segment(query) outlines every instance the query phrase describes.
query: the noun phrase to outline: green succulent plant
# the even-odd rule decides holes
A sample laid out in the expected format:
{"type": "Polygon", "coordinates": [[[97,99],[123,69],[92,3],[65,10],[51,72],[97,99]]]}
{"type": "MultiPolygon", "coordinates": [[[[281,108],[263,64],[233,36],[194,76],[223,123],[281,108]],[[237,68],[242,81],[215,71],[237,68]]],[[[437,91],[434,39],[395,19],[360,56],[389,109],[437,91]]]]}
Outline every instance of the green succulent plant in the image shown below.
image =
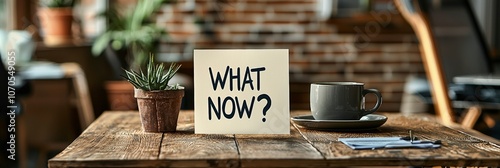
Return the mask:
{"type": "Polygon", "coordinates": [[[132,84],[135,88],[140,89],[147,91],[160,90],[176,90],[184,88],[178,84],[174,85],[168,85],[169,81],[173,78],[181,66],[177,64],[172,63],[167,70],[163,64],[164,63],[156,64],[155,66],[154,60],[154,56],[151,54],[149,58],[149,61],[147,65],[147,69],[145,74],[141,69],[139,72],[132,70],[125,70],[124,68],[125,73],[124,78],[132,84]]]}

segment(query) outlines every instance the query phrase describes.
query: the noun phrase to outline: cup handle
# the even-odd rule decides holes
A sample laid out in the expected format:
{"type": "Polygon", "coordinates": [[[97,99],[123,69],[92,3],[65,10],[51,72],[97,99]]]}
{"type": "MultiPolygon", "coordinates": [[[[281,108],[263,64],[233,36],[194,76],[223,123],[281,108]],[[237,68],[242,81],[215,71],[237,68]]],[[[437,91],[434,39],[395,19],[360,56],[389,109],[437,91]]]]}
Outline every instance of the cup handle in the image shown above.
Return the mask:
{"type": "Polygon", "coordinates": [[[365,91],[364,89],[362,93],[364,98],[368,93],[372,93],[376,95],[377,99],[377,101],[374,107],[371,109],[370,110],[362,109],[363,113],[362,115],[364,116],[365,115],[375,112],[379,108],[382,103],[382,97],[379,91],[375,89],[365,89],[365,91]]]}

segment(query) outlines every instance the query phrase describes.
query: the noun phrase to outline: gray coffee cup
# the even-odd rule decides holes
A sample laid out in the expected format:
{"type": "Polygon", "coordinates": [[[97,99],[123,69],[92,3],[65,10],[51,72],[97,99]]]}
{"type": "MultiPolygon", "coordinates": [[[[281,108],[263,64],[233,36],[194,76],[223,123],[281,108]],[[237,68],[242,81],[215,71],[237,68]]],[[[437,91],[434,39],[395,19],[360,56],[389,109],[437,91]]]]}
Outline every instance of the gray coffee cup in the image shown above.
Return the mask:
{"type": "Polygon", "coordinates": [[[363,116],[375,112],[379,108],[382,103],[382,97],[379,91],[375,89],[364,89],[364,84],[356,82],[319,82],[311,84],[310,93],[310,106],[313,117],[317,120],[358,120],[363,116]],[[376,95],[377,101],[375,105],[372,109],[366,110],[364,98],[367,93],[372,93],[376,95]]]}

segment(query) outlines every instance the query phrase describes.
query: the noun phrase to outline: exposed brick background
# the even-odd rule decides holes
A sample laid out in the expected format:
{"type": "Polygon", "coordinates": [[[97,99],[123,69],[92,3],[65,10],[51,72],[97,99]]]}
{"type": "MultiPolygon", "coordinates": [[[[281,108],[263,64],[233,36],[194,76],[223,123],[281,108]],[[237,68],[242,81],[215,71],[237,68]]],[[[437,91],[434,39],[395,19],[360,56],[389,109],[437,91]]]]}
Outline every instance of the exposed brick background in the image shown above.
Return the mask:
{"type": "MultiPolygon", "coordinates": [[[[309,83],[319,81],[354,81],[366,83],[365,88],[375,88],[381,91],[383,96],[383,103],[379,111],[399,111],[405,79],[408,75],[425,74],[423,68],[416,38],[401,16],[393,11],[373,11],[347,18],[332,18],[325,20],[319,20],[316,16],[315,7],[317,0],[231,0],[221,5],[212,0],[198,0],[194,1],[178,0],[175,4],[163,6],[156,19],[158,24],[165,27],[169,35],[169,39],[160,44],[160,55],[171,61],[181,61],[189,63],[192,59],[193,49],[238,48],[244,49],[279,48],[290,49],[290,83],[291,109],[309,109],[309,83]],[[190,1],[196,5],[190,6],[190,1]]],[[[374,97],[369,97],[367,107],[372,107],[374,97]]]]}

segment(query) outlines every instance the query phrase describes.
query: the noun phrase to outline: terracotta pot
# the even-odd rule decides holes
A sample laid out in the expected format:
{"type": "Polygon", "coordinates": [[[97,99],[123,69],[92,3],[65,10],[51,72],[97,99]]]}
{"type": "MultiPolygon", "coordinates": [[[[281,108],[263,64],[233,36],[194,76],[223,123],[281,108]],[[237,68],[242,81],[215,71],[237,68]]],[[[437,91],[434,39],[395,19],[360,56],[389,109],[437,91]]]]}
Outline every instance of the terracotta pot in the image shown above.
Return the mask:
{"type": "Polygon", "coordinates": [[[44,32],[44,43],[47,45],[58,45],[67,43],[72,41],[72,32],[73,12],[72,8],[69,7],[65,8],[38,8],[38,14],[41,24],[41,26],[44,32]]]}
{"type": "Polygon", "coordinates": [[[123,80],[121,81],[107,81],[105,84],[110,110],[115,111],[133,110],[137,110],[138,109],[136,100],[134,97],[134,86],[127,81],[123,80]]]}
{"type": "Polygon", "coordinates": [[[146,91],[135,88],[134,95],[137,99],[142,126],[145,132],[172,132],[176,131],[178,117],[182,101],[182,97],[184,96],[184,90],[173,90],[151,91],[146,91]]]}

